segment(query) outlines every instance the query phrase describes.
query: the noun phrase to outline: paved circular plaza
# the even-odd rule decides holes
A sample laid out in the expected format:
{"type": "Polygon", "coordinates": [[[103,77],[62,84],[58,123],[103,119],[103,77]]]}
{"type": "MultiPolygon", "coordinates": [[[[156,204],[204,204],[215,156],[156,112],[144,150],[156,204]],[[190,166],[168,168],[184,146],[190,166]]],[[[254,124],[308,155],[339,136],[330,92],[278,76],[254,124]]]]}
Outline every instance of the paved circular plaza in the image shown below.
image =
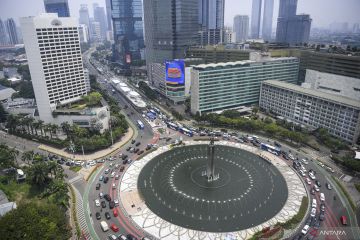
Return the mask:
{"type": "Polygon", "coordinates": [[[226,146],[215,146],[215,175],[219,174],[219,178],[215,181],[208,181],[206,175],[207,153],[208,145],[194,145],[175,148],[155,157],[145,165],[138,178],[138,188],[148,208],[160,217],[176,225],[196,230],[215,232],[229,232],[243,230],[260,224],[270,219],[278,213],[285,204],[288,194],[285,180],[275,166],[258,156],[242,149],[226,146]]]}
{"type": "Polygon", "coordinates": [[[296,173],[291,170],[284,162],[273,155],[255,148],[241,144],[222,141],[216,142],[214,158],[215,166],[215,174],[220,177],[215,181],[208,181],[206,174],[206,166],[208,159],[208,142],[198,142],[188,141],[185,146],[173,148],[166,146],[160,148],[141,159],[134,162],[124,174],[119,190],[122,210],[130,216],[134,223],[156,238],[165,239],[221,239],[230,234],[238,239],[246,239],[255,232],[278,222],[284,222],[296,214],[300,206],[302,197],[306,195],[306,191],[302,182],[296,173]]]}

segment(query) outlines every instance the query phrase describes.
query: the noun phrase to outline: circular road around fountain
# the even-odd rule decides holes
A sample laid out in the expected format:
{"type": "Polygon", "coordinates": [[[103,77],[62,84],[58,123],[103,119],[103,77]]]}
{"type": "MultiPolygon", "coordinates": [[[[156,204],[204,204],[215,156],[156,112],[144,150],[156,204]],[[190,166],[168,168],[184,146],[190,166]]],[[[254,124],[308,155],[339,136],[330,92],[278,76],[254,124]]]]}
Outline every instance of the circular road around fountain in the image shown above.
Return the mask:
{"type": "Polygon", "coordinates": [[[234,232],[250,228],[261,224],[272,218],[281,211],[288,198],[288,188],[285,179],[276,167],[254,153],[238,148],[222,145],[215,145],[215,174],[219,174],[219,179],[209,183],[205,175],[207,159],[207,144],[189,146],[177,147],[156,156],[143,167],[139,175],[137,185],[139,192],[148,208],[161,218],[173,224],[189,229],[210,232],[234,232]]]}

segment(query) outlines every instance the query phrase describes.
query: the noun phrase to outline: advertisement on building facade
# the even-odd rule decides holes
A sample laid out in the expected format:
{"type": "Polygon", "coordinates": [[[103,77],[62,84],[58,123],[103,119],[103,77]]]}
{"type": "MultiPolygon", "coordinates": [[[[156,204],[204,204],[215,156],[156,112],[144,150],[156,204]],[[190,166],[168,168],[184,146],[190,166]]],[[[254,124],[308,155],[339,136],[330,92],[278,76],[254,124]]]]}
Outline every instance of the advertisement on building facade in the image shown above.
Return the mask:
{"type": "Polygon", "coordinates": [[[185,83],[185,74],[184,72],[185,68],[185,64],[183,60],[176,60],[172,61],[167,61],[165,62],[166,66],[166,82],[167,84],[178,85],[184,85],[185,83]]]}

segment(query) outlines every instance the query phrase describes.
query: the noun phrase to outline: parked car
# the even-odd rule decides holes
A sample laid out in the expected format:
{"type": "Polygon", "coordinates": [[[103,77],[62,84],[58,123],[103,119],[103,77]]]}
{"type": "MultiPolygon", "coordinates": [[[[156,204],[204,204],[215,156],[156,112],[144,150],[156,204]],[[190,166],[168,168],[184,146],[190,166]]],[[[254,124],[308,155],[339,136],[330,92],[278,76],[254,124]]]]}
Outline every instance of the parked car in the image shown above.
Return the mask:
{"type": "Polygon", "coordinates": [[[106,169],[104,173],[107,174],[110,172],[110,169],[106,169]]]}
{"type": "Polygon", "coordinates": [[[101,227],[104,232],[108,231],[109,229],[108,225],[105,221],[101,221],[100,224],[101,227]]]}
{"type": "Polygon", "coordinates": [[[341,224],[343,225],[347,225],[347,220],[346,216],[341,216],[340,219],[341,224]]]}
{"type": "Polygon", "coordinates": [[[134,145],[137,146],[138,146],[142,143],[138,142],[134,145]]]}
{"type": "Polygon", "coordinates": [[[110,202],[111,200],[111,198],[109,194],[105,194],[104,197],[106,200],[110,202]]]}
{"type": "Polygon", "coordinates": [[[137,240],[137,238],[131,234],[127,234],[127,236],[126,236],[128,240],[137,240]]]}
{"type": "Polygon", "coordinates": [[[319,219],[321,221],[325,220],[325,213],[324,212],[320,212],[319,219]]]}
{"type": "Polygon", "coordinates": [[[110,212],[105,212],[105,217],[107,220],[111,219],[111,217],[109,213],[110,212]]]}
{"type": "Polygon", "coordinates": [[[306,235],[309,229],[309,225],[305,225],[301,232],[303,235],[306,235]]]}
{"type": "Polygon", "coordinates": [[[316,180],[315,183],[318,187],[321,187],[321,185],[320,181],[316,180]]]}
{"type": "Polygon", "coordinates": [[[102,208],[106,208],[106,202],[105,201],[101,201],[101,206],[102,208]]]}
{"type": "Polygon", "coordinates": [[[131,142],[131,144],[134,144],[136,141],[133,139],[131,142]]]}
{"type": "Polygon", "coordinates": [[[123,173],[125,166],[121,166],[120,171],[121,173],[122,171],[123,173]]]}
{"type": "Polygon", "coordinates": [[[114,199],[115,206],[119,206],[119,200],[118,199],[114,199]]]}
{"type": "Polygon", "coordinates": [[[320,211],[324,212],[325,210],[325,203],[321,203],[320,206],[320,211]]]}
{"type": "Polygon", "coordinates": [[[119,228],[113,223],[112,222],[110,229],[111,227],[112,231],[117,232],[119,231],[119,228]]]}
{"type": "Polygon", "coordinates": [[[332,187],[330,183],[327,183],[325,184],[327,189],[330,190],[332,189],[332,187]]]}
{"type": "Polygon", "coordinates": [[[104,195],[103,192],[100,192],[99,194],[99,198],[102,199],[104,195]]]}
{"type": "Polygon", "coordinates": [[[306,181],[308,185],[311,185],[312,183],[310,179],[308,178],[306,178],[306,181]]]}
{"type": "Polygon", "coordinates": [[[117,209],[113,209],[113,213],[114,217],[117,217],[118,216],[118,212],[117,209]]]}
{"type": "Polygon", "coordinates": [[[97,183],[96,186],[96,190],[99,190],[101,185],[99,184],[101,183],[97,183]]]}
{"type": "Polygon", "coordinates": [[[119,179],[119,175],[117,175],[119,174],[115,175],[115,179],[118,180],[119,179]]]}
{"type": "Polygon", "coordinates": [[[107,181],[108,183],[109,177],[105,177],[103,181],[106,185],[107,181]]]}
{"type": "Polygon", "coordinates": [[[316,208],[313,207],[311,210],[310,216],[313,217],[317,216],[316,215],[316,208]]]}
{"type": "Polygon", "coordinates": [[[142,150],[137,153],[139,155],[140,155],[144,153],[144,150],[142,150]]]}
{"type": "Polygon", "coordinates": [[[112,209],[116,206],[115,205],[114,201],[110,201],[109,204],[109,208],[112,209]]]}
{"type": "Polygon", "coordinates": [[[101,219],[101,216],[99,212],[96,212],[96,219],[99,220],[101,219]]]}
{"type": "Polygon", "coordinates": [[[100,203],[99,199],[95,199],[95,205],[98,207],[100,207],[100,203]]]}
{"type": "Polygon", "coordinates": [[[103,181],[104,177],[102,174],[99,178],[99,181],[103,181]]]}
{"type": "Polygon", "coordinates": [[[118,237],[116,235],[112,234],[113,235],[108,235],[108,240],[118,240],[118,237]]]}

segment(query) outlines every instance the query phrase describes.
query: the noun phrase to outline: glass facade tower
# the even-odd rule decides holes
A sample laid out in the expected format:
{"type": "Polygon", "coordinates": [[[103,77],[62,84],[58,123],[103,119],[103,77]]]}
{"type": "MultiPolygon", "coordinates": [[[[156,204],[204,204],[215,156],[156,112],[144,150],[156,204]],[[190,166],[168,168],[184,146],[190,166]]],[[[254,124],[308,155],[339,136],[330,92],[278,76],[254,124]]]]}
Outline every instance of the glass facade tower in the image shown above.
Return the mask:
{"type": "Polygon", "coordinates": [[[252,6],[251,23],[251,30],[250,28],[251,34],[251,38],[256,39],[260,38],[259,37],[260,31],[261,14],[262,0],[253,0],[252,2],[252,6]]]}
{"type": "Polygon", "coordinates": [[[142,17],[143,14],[142,9],[142,0],[111,0],[111,8],[113,27],[114,36],[113,55],[114,61],[125,67],[129,66],[132,63],[141,60],[141,54],[140,50],[144,48],[143,20],[142,17]]]}
{"type": "Polygon", "coordinates": [[[68,0],[44,0],[44,6],[47,13],[57,13],[59,17],[70,17],[70,13],[68,5],[68,0]]]}

